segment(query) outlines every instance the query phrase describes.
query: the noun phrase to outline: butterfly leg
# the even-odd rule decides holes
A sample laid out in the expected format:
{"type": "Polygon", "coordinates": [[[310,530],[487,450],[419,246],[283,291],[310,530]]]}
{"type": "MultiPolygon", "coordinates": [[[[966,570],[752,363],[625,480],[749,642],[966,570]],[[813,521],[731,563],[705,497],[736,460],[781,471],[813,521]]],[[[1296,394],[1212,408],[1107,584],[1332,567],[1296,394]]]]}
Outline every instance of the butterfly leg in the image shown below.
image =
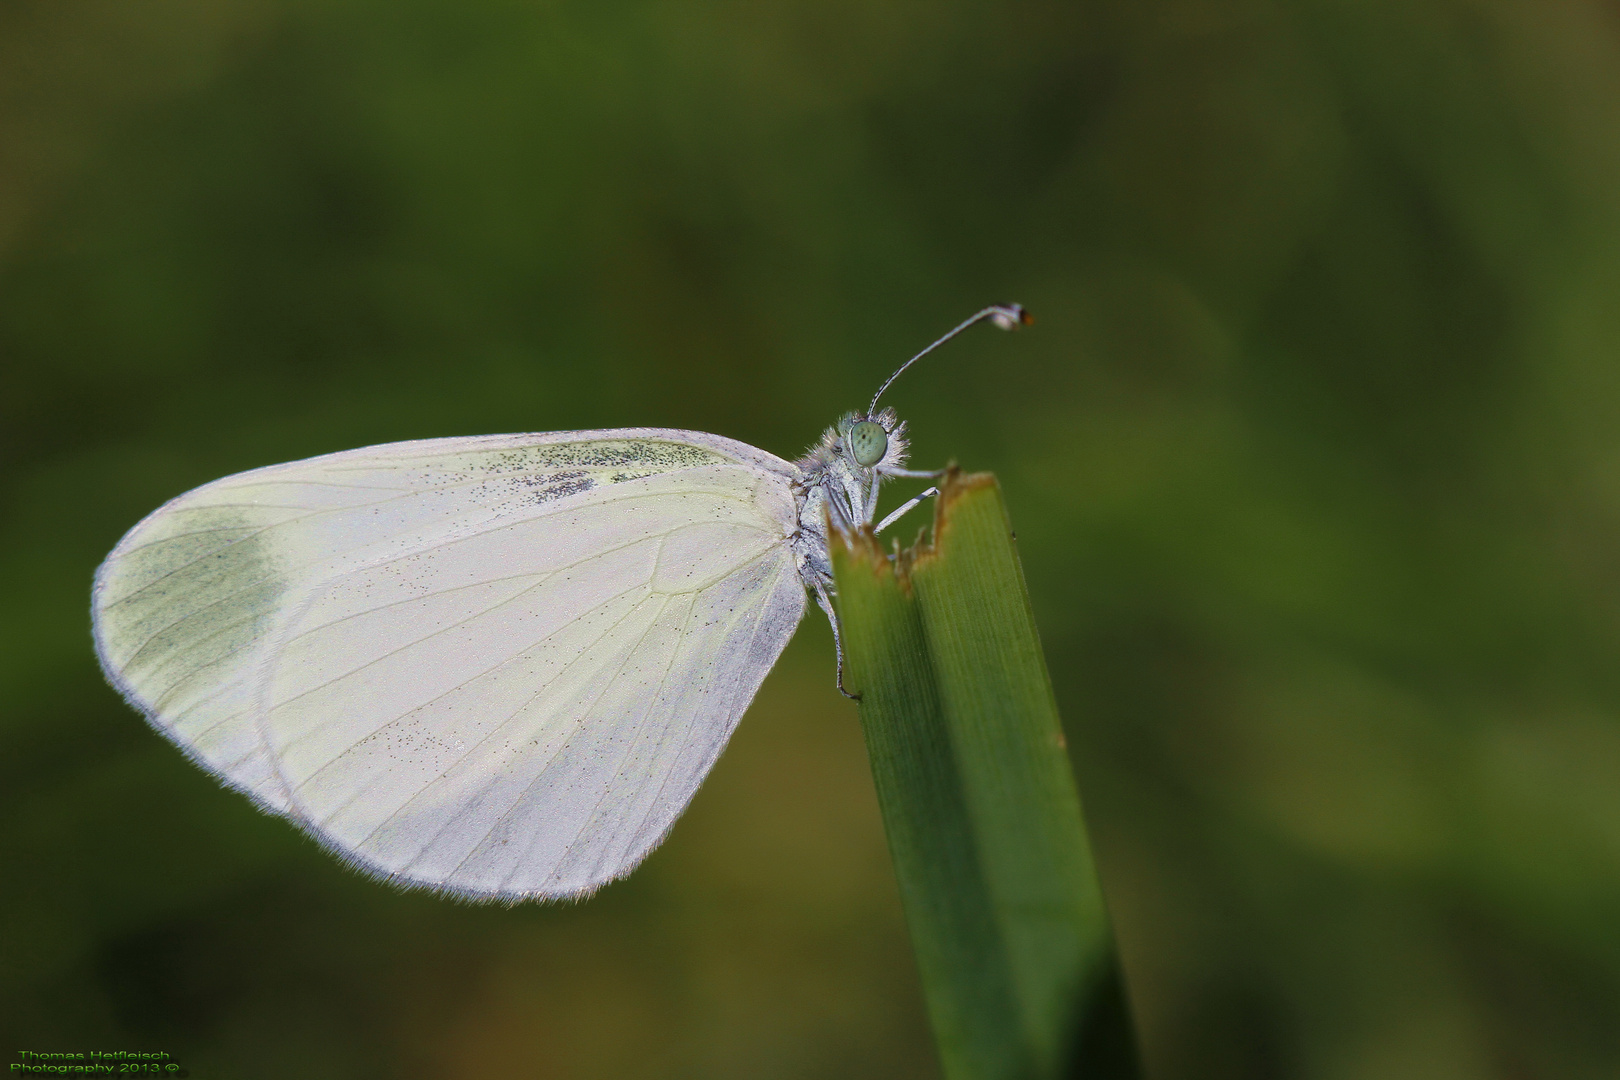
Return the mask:
{"type": "Polygon", "coordinates": [[[879,533],[906,513],[927,499],[938,494],[940,489],[931,486],[899,507],[883,519],[874,529],[874,533],[879,533]]]}
{"type": "Polygon", "coordinates": [[[825,585],[817,581],[814,587],[818,604],[828,617],[834,637],[837,668],[836,682],[839,692],[847,698],[857,701],[861,701],[861,695],[847,690],[844,683],[844,653],[842,648],[840,626],[838,618],[825,585]]]}

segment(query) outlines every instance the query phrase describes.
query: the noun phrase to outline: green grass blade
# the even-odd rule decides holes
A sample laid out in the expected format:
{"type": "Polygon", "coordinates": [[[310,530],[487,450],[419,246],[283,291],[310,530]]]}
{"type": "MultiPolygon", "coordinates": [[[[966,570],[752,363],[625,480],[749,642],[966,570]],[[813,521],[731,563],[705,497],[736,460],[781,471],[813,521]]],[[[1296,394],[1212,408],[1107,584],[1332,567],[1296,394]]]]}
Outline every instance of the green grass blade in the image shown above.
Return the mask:
{"type": "Polygon", "coordinates": [[[833,548],[850,684],[863,695],[860,710],[882,812],[942,1063],[949,1080],[1056,1077],[1069,1068],[1084,1010],[1109,974],[1112,942],[1048,676],[999,488],[988,473],[964,478],[951,474],[937,509],[933,542],[890,559],[869,536],[833,548]]]}

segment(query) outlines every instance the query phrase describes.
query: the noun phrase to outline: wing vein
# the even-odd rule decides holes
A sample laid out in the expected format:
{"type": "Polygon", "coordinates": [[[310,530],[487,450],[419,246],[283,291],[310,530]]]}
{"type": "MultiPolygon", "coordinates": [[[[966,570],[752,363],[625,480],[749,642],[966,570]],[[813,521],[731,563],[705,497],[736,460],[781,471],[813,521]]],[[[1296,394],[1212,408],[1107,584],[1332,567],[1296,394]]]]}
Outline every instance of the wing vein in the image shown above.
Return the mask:
{"type": "MultiPolygon", "coordinates": [[[[664,671],[657,684],[654,701],[661,697],[667,684],[676,659],[679,655],[696,608],[696,593],[688,594],[688,610],[677,636],[677,645],[672,649],[664,671]]],[[[611,782],[597,798],[574,840],[566,846],[562,862],[572,855],[584,836],[585,831],[596,818],[612,787],[611,782]]],[[[630,744],[626,748],[615,768],[615,774],[631,756],[635,748],[640,745],[647,733],[651,707],[643,715],[630,744]]]]}
{"type": "MultiPolygon", "coordinates": [[[[231,649],[226,653],[192,669],[172,684],[162,697],[154,701],[153,708],[159,708],[179,683],[201,671],[230,659],[238,653],[252,646],[256,642],[250,641],[231,649]]],[[[476,588],[486,584],[495,584],[520,578],[538,576],[542,579],[535,585],[543,584],[544,580],[552,575],[555,571],[543,572],[538,575],[533,573],[525,574],[515,574],[442,590],[423,596],[441,596],[465,589],[476,588]]],[[[323,624],[322,629],[332,626],[336,626],[345,621],[402,604],[413,602],[424,597],[413,597],[387,604],[335,620],[331,623],[323,624]]],[[[193,642],[191,647],[194,648],[246,622],[251,622],[254,616],[250,616],[236,620],[193,642]]],[[[125,663],[125,667],[133,663],[158,635],[207,609],[203,608],[162,629],[150,639],[125,663]]],[[[214,724],[201,730],[199,734],[213,728],[214,724]]],[[[230,597],[227,597],[208,606],[211,607],[230,597]]],[[[204,697],[198,704],[210,699],[204,697]]],[[[250,588],[255,587],[251,585],[244,588],[250,588]]]]}
{"type": "MultiPolygon", "coordinates": [[[[586,727],[592,715],[608,692],[623,674],[626,667],[636,651],[656,626],[672,598],[666,595],[658,613],[651,620],[634,647],[627,651],[614,675],[603,687],[582,715],[573,732],[565,742],[565,746],[571,745],[575,736],[586,727]]],[[[546,771],[542,769],[526,787],[524,791],[512,805],[485,834],[485,840],[498,829],[509,821],[515,809],[523,804],[528,795],[546,771]]],[[[523,855],[516,860],[513,867],[502,880],[496,891],[504,891],[511,879],[523,864],[532,848],[534,841],[532,837],[523,855]]],[[[577,836],[564,850],[564,858],[577,840],[577,836]]],[[[455,870],[459,870],[466,861],[465,857],[455,870]]],[[[600,798],[595,806],[600,807],[600,798]]],[[[592,817],[595,811],[593,807],[592,817]]]]}
{"type": "Polygon", "coordinates": [[[320,630],[325,630],[364,616],[378,613],[399,606],[450,595],[456,592],[512,581],[527,577],[538,578],[534,585],[540,585],[560,571],[571,567],[565,566],[553,570],[533,571],[501,576],[435,590],[404,598],[352,613],[322,624],[318,627],[301,633],[295,637],[288,640],[287,644],[320,630]]]}
{"type": "MultiPolygon", "coordinates": [[[[413,639],[349,671],[331,678],[296,695],[276,704],[275,708],[283,707],[308,695],[349,677],[404,650],[477,619],[521,598],[544,582],[540,582],[491,606],[483,611],[472,614],[455,623],[418,638],[413,639]]],[[[484,676],[510,661],[512,657],[508,656],[428,700],[413,707],[411,712],[415,712],[440,700],[468,683],[484,676]]],[[[633,585],[603,602],[610,602],[641,588],[646,588],[644,584],[633,585]]],[[[315,733],[312,731],[304,736],[290,741],[279,749],[282,754],[315,733]]],[[[565,624],[554,629],[526,648],[531,648],[567,628],[565,624]]],[[[385,728],[409,715],[406,713],[389,721],[385,728]]],[[[346,753],[365,739],[360,739],[342,751],[346,753]]],[[[319,774],[318,770],[301,783],[300,787],[319,774]]],[[[370,738],[372,733],[364,738],[370,738]]]]}
{"type": "Polygon", "coordinates": [[[286,478],[266,478],[238,485],[239,490],[259,486],[282,485],[295,485],[346,488],[356,490],[366,490],[407,492],[413,489],[384,485],[359,484],[318,479],[305,479],[290,476],[286,478]]]}
{"type": "MultiPolygon", "coordinates": [[[[509,715],[476,745],[468,750],[457,763],[466,759],[477,747],[481,746],[496,735],[508,723],[518,715],[551,684],[547,683],[539,689],[509,715]]],[[[397,872],[403,874],[416,864],[453,822],[447,820],[424,845],[412,859],[412,860],[397,872]]],[[[496,822],[492,824],[478,844],[473,845],[473,849],[451,870],[452,877],[477,850],[479,846],[493,834],[510,816],[510,810],[507,810],[496,822]]],[[[588,707],[580,721],[581,725],[589,715],[590,709],[594,707],[596,703],[618,677],[633,655],[636,648],[632,647],[621,661],[618,669],[608,683],[588,707]]],[[[645,599],[636,604],[594,639],[591,645],[593,646],[604,638],[633,615],[646,601],[645,599]]],[[[412,797],[368,834],[363,843],[370,840],[383,826],[396,817],[418,797],[426,791],[426,785],[423,790],[412,797]]],[[[667,606],[669,598],[663,596],[660,600],[660,608],[658,613],[654,615],[647,628],[638,639],[637,645],[646,638],[647,633],[656,625],[657,619],[662,613],[663,608],[667,606]]],[[[588,654],[589,647],[567,663],[559,673],[557,677],[561,677],[588,654]]],[[[532,788],[534,782],[538,781],[540,775],[544,773],[547,766],[543,765],[533,781],[525,789],[524,795],[532,788]]],[[[521,651],[526,652],[547,638],[542,638],[521,651]]],[[[520,795],[514,802],[514,806],[521,804],[524,794],[520,795]]],[[[650,595],[647,599],[651,599],[650,595]]]]}
{"type": "MultiPolygon", "coordinates": [[[[638,835],[655,812],[662,801],[663,794],[672,776],[673,770],[660,782],[658,793],[651,802],[632,836],[638,835]]],[[[760,607],[753,632],[749,636],[749,651],[751,655],[753,646],[757,640],[765,619],[771,608],[770,600],[774,599],[774,582],[773,592],[760,607]]],[[[731,715],[731,706],[728,700],[726,716],[729,722],[731,715]]]]}
{"type": "MultiPolygon", "coordinates": [[[[273,579],[265,578],[231,592],[221,598],[180,618],[156,631],[126,660],[120,666],[121,670],[126,670],[162,635],[195,617],[242,593],[273,579]]],[[[256,614],[250,614],[223,626],[192,643],[193,647],[255,618],[256,614]]],[[[249,641],[211,662],[191,670],[196,671],[235,654],[252,645],[254,641],[249,641]]]]}
{"type": "MultiPolygon", "coordinates": [[[[409,711],[398,716],[390,720],[365,738],[371,738],[406,719],[413,714],[423,708],[433,703],[446,695],[442,694],[429,701],[414,707],[409,711]]],[[[608,627],[595,639],[591,643],[593,646],[609,633],[610,633],[620,625],[628,618],[635,613],[636,609],[640,606],[640,601],[629,609],[612,624],[608,627]]],[[[339,813],[350,805],[367,790],[364,786],[340,805],[329,812],[328,819],[333,816],[339,813]]],[[[334,758],[332,762],[328,762],[304,781],[299,784],[300,788],[304,784],[316,779],[319,775],[336,762],[337,758],[334,758]]],[[[547,634],[531,643],[521,650],[518,655],[531,649],[549,639],[553,635],[547,634]]],[[[512,657],[508,657],[507,659],[500,662],[485,671],[473,676],[472,679],[467,680],[468,683],[495,669],[511,661],[512,657]]],[[[582,652],[579,657],[565,665],[556,677],[560,677],[567,672],[578,659],[582,659],[586,652],[582,652]]],[[[344,752],[345,753],[366,740],[362,739],[350,745],[344,752]]],[[[467,684],[465,682],[449,690],[445,691],[445,694],[451,693],[463,686],[467,684]]],[[[543,686],[531,696],[530,701],[544,691],[545,686],[543,686]]],[[[517,712],[521,712],[523,708],[527,706],[528,702],[526,702],[510,715],[515,716],[517,712]]],[[[366,838],[367,841],[377,831],[373,829],[373,833],[369,834],[366,838]]],[[[618,595],[622,596],[633,590],[626,590],[625,592],[618,595]]],[[[553,631],[554,634],[562,629],[560,626],[557,631],[553,631]]],[[[465,760],[465,754],[460,760],[465,760]]],[[[390,819],[395,815],[390,814],[390,819]]],[[[480,740],[480,746],[484,740],[480,740]]],[[[377,828],[381,829],[381,823],[377,828]]],[[[405,807],[402,804],[401,810],[405,807]]],[[[612,599],[616,599],[619,597],[613,597],[612,599]]],[[[338,757],[342,757],[341,753],[338,757]]],[[[399,812],[395,810],[395,814],[399,812]]],[[[414,800],[415,796],[411,798],[414,800]]]]}
{"type": "MultiPolygon", "coordinates": [[[[566,564],[545,572],[545,576],[533,585],[483,610],[469,615],[452,624],[437,629],[430,633],[404,642],[395,648],[372,659],[356,667],[309,688],[292,697],[277,703],[277,707],[286,705],[384,660],[402,650],[412,647],[439,635],[458,628],[475,619],[480,618],[526,595],[560,572],[572,569],[591,559],[623,550],[645,541],[647,537],[642,537],[628,543],[612,548],[594,552],[572,563],[566,564]]],[[[311,634],[345,620],[336,620],[332,623],[325,624],[302,633],[284,643],[283,647],[311,634]]],[[[425,593],[414,599],[426,599],[445,595],[452,590],[425,593]]],[[[608,599],[616,599],[639,587],[645,587],[645,583],[640,586],[634,586],[608,599]]],[[[345,617],[345,619],[384,609],[380,607],[345,617]]],[[[473,587],[481,583],[474,583],[474,586],[458,586],[454,589],[473,587]]],[[[510,580],[508,577],[496,580],[510,580]]]]}
{"type": "Polygon", "coordinates": [[[216,557],[230,548],[259,536],[273,529],[307,519],[326,511],[314,511],[292,519],[263,526],[246,535],[230,541],[221,547],[205,553],[169,571],[119,599],[104,605],[103,611],[107,611],[138,596],[173,576],[208,558],[216,557]]]}

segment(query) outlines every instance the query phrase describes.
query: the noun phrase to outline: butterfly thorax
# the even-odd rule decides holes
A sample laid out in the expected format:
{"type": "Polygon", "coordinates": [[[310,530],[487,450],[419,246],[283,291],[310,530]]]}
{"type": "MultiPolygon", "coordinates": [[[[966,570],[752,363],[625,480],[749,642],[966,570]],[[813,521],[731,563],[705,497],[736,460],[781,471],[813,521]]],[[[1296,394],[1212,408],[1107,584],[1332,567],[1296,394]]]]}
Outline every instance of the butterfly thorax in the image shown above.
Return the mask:
{"type": "Polygon", "coordinates": [[[847,413],[796,463],[801,475],[794,487],[799,529],[792,542],[800,573],[809,589],[832,584],[828,542],[828,526],[848,530],[873,523],[882,476],[904,468],[907,457],[905,425],[890,408],[871,416],[847,413]],[[881,459],[872,465],[861,465],[852,446],[851,431],[863,423],[879,425],[885,437],[881,459]]]}

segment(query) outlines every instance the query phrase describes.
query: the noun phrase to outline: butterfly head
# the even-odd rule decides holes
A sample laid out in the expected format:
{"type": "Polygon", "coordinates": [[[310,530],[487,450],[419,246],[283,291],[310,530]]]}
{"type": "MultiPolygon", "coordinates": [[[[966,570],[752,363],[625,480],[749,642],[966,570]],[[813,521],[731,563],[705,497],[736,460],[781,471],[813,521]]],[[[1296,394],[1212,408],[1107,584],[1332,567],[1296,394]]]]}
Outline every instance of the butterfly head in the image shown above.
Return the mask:
{"type": "Polygon", "coordinates": [[[904,467],[907,455],[907,441],[905,437],[905,426],[892,409],[885,408],[874,413],[853,413],[845,415],[829,433],[828,445],[856,472],[865,472],[871,470],[879,473],[904,467]]]}
{"type": "Polygon", "coordinates": [[[834,483],[847,483],[865,486],[887,472],[904,468],[908,454],[908,441],[905,435],[906,426],[891,409],[886,408],[874,413],[848,413],[824,433],[818,445],[814,446],[799,463],[800,467],[816,477],[834,483]]]}

